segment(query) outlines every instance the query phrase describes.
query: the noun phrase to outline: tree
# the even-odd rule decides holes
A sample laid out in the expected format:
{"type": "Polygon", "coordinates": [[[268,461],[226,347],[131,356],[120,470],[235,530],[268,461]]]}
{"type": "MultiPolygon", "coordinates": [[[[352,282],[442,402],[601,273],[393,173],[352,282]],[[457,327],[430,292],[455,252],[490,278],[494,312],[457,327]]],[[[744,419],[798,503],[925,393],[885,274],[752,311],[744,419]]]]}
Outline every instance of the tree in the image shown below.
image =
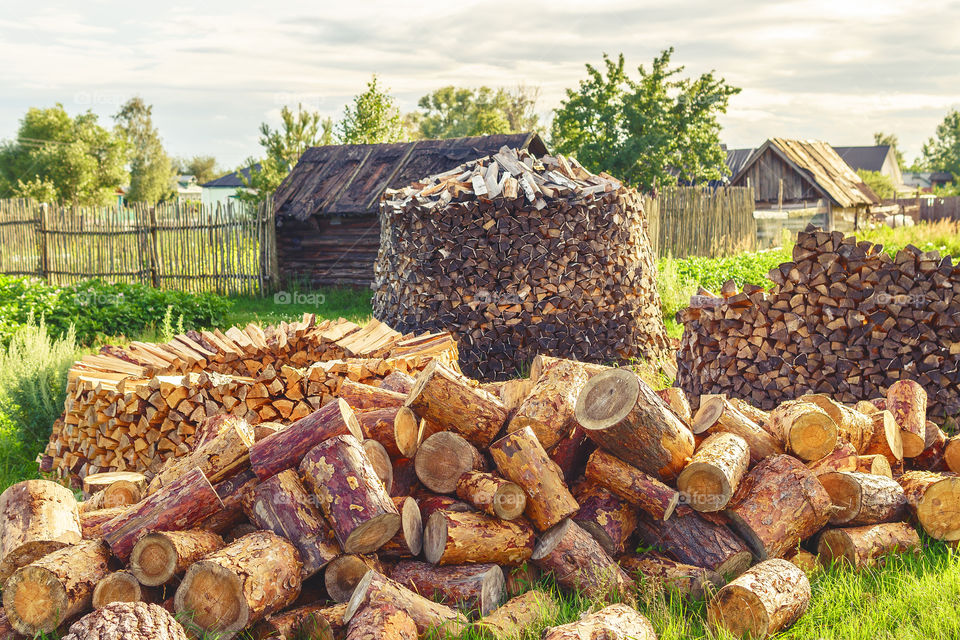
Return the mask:
{"type": "Polygon", "coordinates": [[[875,145],[888,145],[893,149],[898,165],[902,170],[906,168],[906,163],[903,155],[899,148],[899,144],[898,137],[894,134],[888,134],[881,132],[876,132],[873,134],[875,145]]]}
{"type": "Polygon", "coordinates": [[[196,155],[189,159],[181,158],[176,161],[176,168],[178,173],[182,175],[192,175],[198,184],[203,184],[212,180],[220,176],[224,172],[218,168],[216,160],[214,156],[196,155]]]}
{"type": "Polygon", "coordinates": [[[453,86],[446,86],[422,97],[418,103],[421,113],[419,120],[419,134],[425,138],[446,138],[481,135],[514,133],[535,130],[539,127],[539,119],[535,111],[539,90],[522,86],[511,92],[502,88],[495,90],[484,86],[477,89],[458,88],[453,86]]]}
{"type": "Polygon", "coordinates": [[[943,121],[937,126],[934,137],[930,138],[922,147],[923,160],[928,169],[932,171],[943,171],[952,174],[955,178],[960,177],[960,111],[953,109],[945,116],[943,121]]]}
{"type": "Polygon", "coordinates": [[[588,76],[576,90],[567,90],[567,97],[556,111],[552,126],[552,139],[557,152],[574,155],[584,166],[593,171],[606,171],[643,190],[650,190],[659,185],[700,182],[719,179],[728,173],[725,162],[725,154],[720,144],[718,116],[726,111],[730,97],[740,92],[710,71],[694,79],[678,77],[684,67],[670,67],[673,48],[664,51],[654,60],[650,70],[639,66],[639,79],[634,80],[625,72],[623,54],[614,60],[605,54],[603,71],[586,64],[588,76]]]}
{"type": "Polygon", "coordinates": [[[258,202],[267,194],[273,193],[296,164],[303,152],[312,146],[331,144],[333,140],[333,123],[331,119],[322,119],[319,113],[305,110],[299,104],[296,113],[286,106],[281,109],[281,126],[274,130],[266,123],[261,123],[259,143],[264,149],[265,156],[260,161],[250,157],[242,168],[238,169],[245,188],[238,190],[237,197],[246,202],[258,202]],[[241,172],[248,167],[252,167],[248,177],[241,172]],[[252,169],[258,162],[260,168],[252,169]]]}
{"type": "Polygon", "coordinates": [[[365,91],[354,98],[353,103],[345,108],[344,115],[338,126],[340,142],[347,144],[378,143],[396,142],[405,139],[403,120],[395,104],[395,99],[389,94],[389,90],[381,89],[376,74],[368,83],[365,91]]]}
{"type": "Polygon", "coordinates": [[[155,203],[171,196],[174,190],[175,171],[171,159],[165,151],[160,137],[152,121],[152,106],[146,104],[141,97],[134,97],[125,103],[114,117],[116,124],[116,133],[125,143],[128,155],[130,175],[130,184],[127,199],[133,202],[155,203]]]}
{"type": "Polygon", "coordinates": [[[890,177],[878,171],[872,171],[860,169],[856,172],[866,185],[881,199],[891,199],[896,197],[896,188],[890,177]]]}
{"type": "Polygon", "coordinates": [[[123,142],[109,131],[98,124],[98,117],[89,111],[71,118],[60,103],[50,108],[30,108],[21,120],[16,139],[0,148],[0,193],[5,197],[34,197],[49,201],[58,201],[75,205],[92,205],[109,203],[113,199],[116,189],[127,180],[123,142]]]}

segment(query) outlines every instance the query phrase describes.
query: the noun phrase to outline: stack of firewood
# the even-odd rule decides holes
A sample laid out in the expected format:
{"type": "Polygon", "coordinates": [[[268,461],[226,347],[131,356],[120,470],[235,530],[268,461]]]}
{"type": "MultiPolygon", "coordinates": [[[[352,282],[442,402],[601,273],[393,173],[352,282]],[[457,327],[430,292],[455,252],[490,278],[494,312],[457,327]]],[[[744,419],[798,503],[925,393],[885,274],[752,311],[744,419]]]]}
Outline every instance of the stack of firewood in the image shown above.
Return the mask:
{"type": "Polygon", "coordinates": [[[415,373],[437,356],[456,367],[457,347],[449,333],[406,337],[375,320],[362,327],[346,320],[317,322],[311,313],[300,321],[261,328],[256,325],[220,331],[187,332],[164,344],[134,342],[125,348],[104,347],[99,354],[84,356],[69,372],[64,415],[56,422],[40,468],[78,481],[88,475],[111,471],[158,471],[168,457],[186,454],[195,445],[197,429],[206,418],[227,412],[252,424],[294,422],[337,398],[344,380],[367,383],[378,381],[393,372],[415,373]]]}
{"type": "Polygon", "coordinates": [[[381,245],[375,269],[374,316],[404,331],[450,331],[459,339],[463,371],[486,379],[507,379],[526,369],[537,354],[543,353],[591,362],[613,362],[643,357],[656,361],[668,347],[655,280],[655,266],[647,231],[647,223],[639,194],[606,174],[593,175],[571,158],[545,156],[541,158],[504,147],[500,152],[385,194],[381,209],[381,245]]]}
{"type": "Polygon", "coordinates": [[[939,424],[960,413],[960,296],[960,268],[949,258],[908,246],[892,257],[882,251],[882,246],[811,228],[799,234],[791,262],[784,263],[768,274],[774,285],[768,292],[757,286],[747,286],[740,292],[732,281],[725,284],[719,295],[702,290],[678,316],[685,329],[678,357],[679,383],[693,398],[700,394],[723,393],[748,400],[766,410],[774,407],[780,398],[818,392],[828,392],[843,403],[881,396],[898,380],[910,378],[930,390],[929,415],[939,424]]]}
{"type": "Polygon", "coordinates": [[[0,498],[0,574],[7,627],[24,634],[47,633],[98,607],[71,627],[72,640],[105,637],[125,619],[124,638],[149,638],[156,628],[177,635],[171,611],[224,638],[248,629],[252,638],[417,638],[431,629],[480,629],[497,638],[513,638],[553,616],[557,605],[551,592],[534,587],[543,572],[559,587],[611,605],[572,623],[545,631],[547,640],[592,637],[656,639],[650,622],[630,608],[638,588],[671,590],[687,598],[706,599],[708,624],[742,636],[763,637],[786,628],[806,611],[811,593],[806,570],[840,561],[859,569],[920,547],[917,526],[934,539],[960,540],[960,475],[960,452],[926,416],[926,394],[920,384],[904,379],[883,398],[850,406],[818,393],[782,402],[769,413],[725,395],[701,397],[695,416],[679,387],[655,392],[630,370],[539,356],[528,379],[479,384],[437,358],[415,376],[394,372],[375,385],[345,381],[336,400],[287,426],[261,430],[234,416],[209,416],[199,428],[196,448],[169,461],[151,478],[131,473],[88,476],[79,505],[68,489],[37,479],[12,486],[0,498]],[[923,445],[908,453],[907,442],[922,428],[923,445]]]}

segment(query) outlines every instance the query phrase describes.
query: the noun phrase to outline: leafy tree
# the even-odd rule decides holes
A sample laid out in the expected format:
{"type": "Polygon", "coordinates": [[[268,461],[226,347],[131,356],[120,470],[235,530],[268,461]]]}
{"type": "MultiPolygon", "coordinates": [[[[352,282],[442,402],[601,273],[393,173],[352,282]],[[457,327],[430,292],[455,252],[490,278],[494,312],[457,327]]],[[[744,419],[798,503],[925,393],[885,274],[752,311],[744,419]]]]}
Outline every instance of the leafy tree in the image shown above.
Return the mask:
{"type": "Polygon", "coordinates": [[[198,184],[203,184],[212,180],[220,176],[224,172],[218,168],[216,160],[214,156],[196,155],[189,159],[181,158],[176,161],[176,168],[180,175],[193,175],[198,184]]]}
{"type": "Polygon", "coordinates": [[[535,130],[539,127],[539,119],[535,111],[539,90],[520,86],[514,93],[502,88],[495,90],[485,86],[477,89],[460,88],[447,86],[421,98],[418,104],[422,114],[419,120],[419,134],[425,138],[446,138],[481,135],[513,133],[535,130]]]}
{"type": "Polygon", "coordinates": [[[891,199],[896,197],[896,188],[890,177],[877,171],[872,171],[861,169],[856,172],[866,185],[881,199],[891,199]]]}
{"type": "Polygon", "coordinates": [[[586,64],[588,77],[581,81],[578,90],[567,90],[567,97],[556,111],[552,126],[552,139],[557,152],[574,155],[584,166],[594,171],[604,170],[643,190],[679,182],[692,183],[719,179],[728,173],[724,152],[720,144],[718,116],[726,111],[730,97],[741,91],[710,72],[693,79],[679,77],[684,67],[671,67],[672,47],[655,58],[650,69],[640,66],[638,79],[634,80],[625,72],[623,54],[615,60],[604,54],[604,70],[586,64]]]}
{"type": "Polygon", "coordinates": [[[881,132],[876,132],[873,134],[875,145],[888,145],[893,149],[898,165],[902,170],[906,168],[906,163],[903,155],[899,148],[899,144],[898,137],[894,134],[888,134],[881,132]]]}
{"type": "Polygon", "coordinates": [[[117,135],[125,142],[128,154],[130,175],[130,184],[127,199],[133,202],[155,203],[171,196],[174,190],[175,171],[171,159],[166,153],[159,135],[152,121],[152,106],[147,104],[139,97],[134,97],[125,103],[114,117],[117,135]]]}
{"type": "Polygon", "coordinates": [[[960,177],[960,111],[953,109],[945,116],[943,121],[937,126],[934,137],[930,138],[922,147],[923,160],[928,170],[950,172],[955,178],[960,177]]]}
{"type": "Polygon", "coordinates": [[[319,113],[305,110],[299,104],[296,112],[285,106],[281,110],[281,126],[274,130],[266,123],[261,123],[259,143],[264,149],[265,155],[260,161],[250,157],[242,168],[238,169],[245,188],[237,190],[237,198],[247,202],[258,202],[267,194],[273,193],[295,165],[304,151],[313,146],[329,144],[333,143],[333,123],[331,119],[322,119],[319,113]],[[247,167],[252,167],[259,162],[259,169],[251,169],[247,178],[241,171],[247,167]]]}
{"type": "Polygon", "coordinates": [[[16,139],[0,148],[0,195],[7,197],[32,197],[78,205],[90,205],[110,203],[118,186],[127,180],[123,142],[106,129],[99,125],[97,116],[89,111],[71,118],[60,103],[50,108],[30,108],[21,120],[16,139]]]}
{"type": "Polygon", "coordinates": [[[345,108],[344,115],[338,126],[340,141],[345,144],[378,143],[396,142],[405,139],[403,120],[389,91],[381,88],[375,74],[368,83],[365,91],[354,98],[353,103],[345,108]]]}

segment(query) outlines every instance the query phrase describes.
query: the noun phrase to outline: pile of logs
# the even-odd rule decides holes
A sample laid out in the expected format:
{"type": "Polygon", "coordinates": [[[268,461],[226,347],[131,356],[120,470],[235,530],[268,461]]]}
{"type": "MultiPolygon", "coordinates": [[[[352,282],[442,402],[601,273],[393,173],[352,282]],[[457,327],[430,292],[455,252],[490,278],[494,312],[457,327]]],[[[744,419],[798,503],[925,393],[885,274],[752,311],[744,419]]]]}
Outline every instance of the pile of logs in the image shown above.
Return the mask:
{"type": "Polygon", "coordinates": [[[656,361],[668,348],[655,279],[655,266],[647,231],[647,222],[639,194],[606,174],[594,175],[570,158],[547,156],[541,158],[505,147],[496,154],[419,181],[403,189],[386,192],[381,205],[381,244],[375,268],[374,316],[404,331],[450,331],[458,338],[463,371],[486,380],[502,380],[518,376],[539,353],[604,363],[643,357],[656,361]]]}
{"type": "Polygon", "coordinates": [[[198,428],[209,417],[228,413],[266,431],[277,423],[290,424],[336,399],[345,380],[363,383],[377,382],[392,373],[415,373],[436,357],[456,367],[457,347],[449,333],[406,337],[374,319],[363,327],[345,320],[317,322],[313,314],[306,314],[301,321],[264,327],[252,324],[242,329],[234,327],[224,331],[190,331],[162,344],[134,342],[124,348],[105,346],[98,354],[85,356],[70,369],[64,413],[54,426],[40,469],[77,482],[89,475],[114,471],[157,472],[168,457],[187,454],[198,442],[198,428]]]}
{"type": "Polygon", "coordinates": [[[690,307],[677,314],[685,329],[678,357],[678,383],[694,400],[701,394],[724,394],[746,400],[769,411],[782,399],[823,392],[844,403],[883,396],[891,385],[903,379],[912,379],[930,391],[928,414],[939,425],[960,413],[960,296],[960,266],[935,251],[923,252],[910,245],[891,256],[882,251],[882,246],[810,227],[798,235],[791,260],[770,271],[771,290],[749,285],[739,292],[734,281],[726,282],[719,295],[702,290],[692,299],[690,307]]]}
{"type": "Polygon", "coordinates": [[[935,540],[960,540],[960,480],[956,443],[926,419],[926,392],[915,381],[901,380],[885,397],[851,406],[817,393],[782,402],[769,413],[727,396],[698,397],[696,414],[680,388],[655,391],[629,370],[538,355],[529,378],[480,384],[437,357],[414,377],[395,371],[374,385],[345,380],[336,400],[287,425],[261,431],[239,416],[213,415],[200,424],[195,449],[168,460],[152,477],[125,471],[86,477],[82,503],[68,489],[47,480],[31,480],[12,486],[0,496],[0,568],[4,610],[0,636],[70,631],[72,640],[106,638],[123,624],[123,638],[182,637],[171,612],[220,637],[321,638],[412,640],[435,628],[455,634],[470,629],[508,639],[558,623],[557,594],[539,578],[549,575],[559,591],[579,592],[597,606],[581,619],[544,630],[545,640],[592,638],[657,638],[649,621],[635,610],[638,592],[667,591],[706,602],[707,623],[742,637],[762,638],[787,628],[806,611],[812,593],[806,569],[840,562],[859,569],[920,548],[919,528],[935,540]],[[907,441],[922,427],[924,443],[908,453],[907,441]]]}

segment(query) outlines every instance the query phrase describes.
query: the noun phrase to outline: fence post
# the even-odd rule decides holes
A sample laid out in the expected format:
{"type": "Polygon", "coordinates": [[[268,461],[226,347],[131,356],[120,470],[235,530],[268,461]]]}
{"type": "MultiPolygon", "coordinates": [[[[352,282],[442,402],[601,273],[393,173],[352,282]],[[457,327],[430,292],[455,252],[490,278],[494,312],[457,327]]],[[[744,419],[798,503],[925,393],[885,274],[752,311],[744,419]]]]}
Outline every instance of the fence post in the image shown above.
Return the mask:
{"type": "Polygon", "coordinates": [[[44,278],[50,284],[49,263],[47,241],[47,204],[41,203],[38,208],[37,215],[37,238],[38,252],[40,259],[40,276],[44,278]]]}
{"type": "MultiPolygon", "coordinates": [[[[279,286],[279,270],[276,234],[275,211],[272,196],[268,196],[264,201],[263,229],[265,242],[266,274],[264,273],[268,287],[266,291],[261,285],[261,295],[268,293],[279,286]]],[[[265,271],[263,261],[261,261],[261,272],[265,271]]]]}
{"type": "Polygon", "coordinates": [[[160,267],[158,245],[158,228],[156,212],[156,206],[149,206],[149,235],[152,287],[160,289],[160,267]]]}

